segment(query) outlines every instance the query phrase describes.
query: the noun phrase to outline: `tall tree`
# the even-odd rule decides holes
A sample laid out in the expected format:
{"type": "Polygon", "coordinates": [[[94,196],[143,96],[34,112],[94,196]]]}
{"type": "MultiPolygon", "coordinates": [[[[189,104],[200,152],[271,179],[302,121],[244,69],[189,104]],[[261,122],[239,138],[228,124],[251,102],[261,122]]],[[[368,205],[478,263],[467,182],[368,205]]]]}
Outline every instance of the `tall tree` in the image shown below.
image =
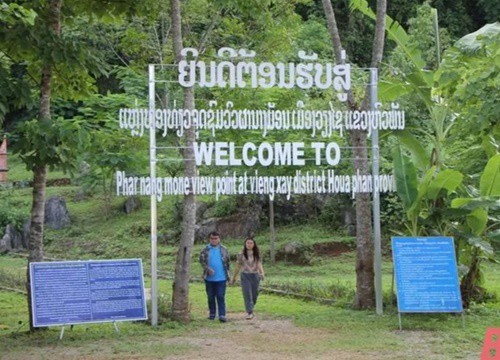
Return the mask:
{"type": "MultiPolygon", "coordinates": [[[[185,322],[189,322],[190,318],[189,305],[189,282],[191,259],[191,254],[194,242],[194,232],[196,217],[196,212],[195,195],[191,193],[184,197],[183,209],[182,230],[179,248],[178,250],[175,271],[175,276],[173,285],[172,306],[172,316],[174,320],[185,322]]],[[[176,64],[182,60],[181,50],[183,49],[183,41],[181,24],[182,22],[180,0],[171,0],[171,18],[173,41],[173,45],[176,64]]],[[[191,126],[185,133],[182,155],[184,159],[184,176],[192,178],[196,176],[196,165],[194,161],[194,155],[193,144],[195,140],[195,129],[191,126]]],[[[190,110],[194,109],[194,88],[188,87],[184,89],[184,109],[190,110]]]]}
{"type": "MultiPolygon", "coordinates": [[[[63,0],[39,0],[29,2],[23,2],[23,6],[36,12],[37,16],[32,27],[21,23],[5,27],[0,27],[1,54],[3,59],[7,58],[10,63],[20,70],[17,76],[22,79],[27,94],[38,94],[38,106],[33,106],[37,111],[36,115],[32,115],[25,109],[26,116],[36,119],[22,122],[16,130],[19,140],[13,143],[13,148],[33,173],[33,200],[32,204],[29,245],[29,262],[44,261],[44,217],[47,168],[56,166],[68,171],[75,167],[77,155],[81,154],[81,146],[89,143],[88,133],[84,133],[86,126],[78,121],[70,121],[54,114],[53,99],[57,97],[77,100],[95,91],[93,76],[102,74],[104,69],[100,58],[93,53],[82,38],[79,31],[63,31],[63,10],[74,14],[107,12],[106,7],[96,7],[92,0],[86,2],[66,0],[63,7],[63,0]]],[[[27,283],[29,312],[31,316],[29,267],[28,266],[27,283]]],[[[31,104],[23,100],[10,109],[24,107],[29,108],[31,104]]],[[[132,9],[131,3],[121,2],[121,11],[132,9]]],[[[116,6],[107,3],[111,9],[117,10],[116,6]]],[[[80,17],[88,22],[91,17],[80,17]]]]}
{"type": "MultiPolygon", "coordinates": [[[[356,271],[356,293],[353,305],[354,309],[361,309],[372,308],[375,304],[374,259],[374,243],[372,235],[372,219],[369,193],[357,193],[356,198],[356,238],[357,248],[356,271]]],[[[384,47],[385,20],[387,4],[385,0],[377,0],[377,13],[370,67],[379,69],[384,47]]],[[[350,136],[354,154],[354,171],[364,175],[369,174],[369,169],[367,147],[367,132],[358,130],[351,132],[350,136]]],[[[342,44],[333,8],[330,0],[322,0],[324,10],[335,56],[337,62],[342,61],[342,44]]],[[[367,110],[370,103],[370,92],[366,91],[365,97],[361,105],[355,102],[352,93],[348,93],[348,104],[351,109],[367,110]]]]}
{"type": "MultiPolygon", "coordinates": [[[[31,212],[31,217],[29,241],[29,262],[34,262],[43,261],[43,239],[44,231],[45,201],[47,165],[44,161],[39,161],[34,164],[33,171],[33,198],[31,212]]],[[[42,71],[40,89],[40,95],[38,121],[44,126],[49,126],[51,119],[51,102],[53,71],[53,63],[49,60],[45,60],[42,66],[42,71]]],[[[62,0],[51,0],[49,4],[46,29],[54,38],[59,38],[61,34],[61,14],[62,0]]],[[[30,273],[28,265],[27,276],[27,280],[28,300],[30,316],[30,329],[34,330],[31,312],[31,300],[30,273]]]]}

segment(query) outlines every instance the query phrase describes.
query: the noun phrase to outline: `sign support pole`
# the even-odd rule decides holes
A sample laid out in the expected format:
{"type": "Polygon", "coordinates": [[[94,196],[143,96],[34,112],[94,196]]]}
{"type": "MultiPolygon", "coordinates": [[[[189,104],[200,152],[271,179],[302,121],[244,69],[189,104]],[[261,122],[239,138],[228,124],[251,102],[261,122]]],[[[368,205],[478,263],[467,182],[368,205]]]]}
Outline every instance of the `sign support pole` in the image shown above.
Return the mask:
{"type": "MultiPolygon", "coordinates": [[[[151,323],[154,328],[158,325],[157,280],[157,209],[156,196],[152,190],[151,197],[151,323]]],[[[148,68],[149,78],[149,103],[150,137],[150,177],[151,181],[156,181],[156,130],[154,118],[155,108],[155,70],[154,65],[150,64],[148,68]]]]}
{"type": "MultiPolygon", "coordinates": [[[[379,190],[374,187],[373,188],[373,201],[372,205],[373,209],[373,226],[374,248],[374,263],[375,285],[376,314],[383,315],[383,305],[381,263],[381,239],[380,216],[380,201],[379,190]]],[[[372,130],[372,172],[373,180],[379,176],[379,143],[378,128],[374,127],[372,130]]],[[[378,68],[370,68],[370,111],[376,111],[377,94],[378,86],[378,68]]]]}

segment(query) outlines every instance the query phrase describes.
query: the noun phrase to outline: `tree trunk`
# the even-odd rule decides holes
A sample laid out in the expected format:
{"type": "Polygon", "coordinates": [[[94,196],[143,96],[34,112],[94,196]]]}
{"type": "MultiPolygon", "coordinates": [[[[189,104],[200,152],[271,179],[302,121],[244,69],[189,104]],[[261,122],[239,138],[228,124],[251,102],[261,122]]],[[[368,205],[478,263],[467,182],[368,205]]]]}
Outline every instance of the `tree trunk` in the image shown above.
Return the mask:
{"type": "MultiPolygon", "coordinates": [[[[356,292],[353,304],[353,309],[368,309],[375,307],[375,289],[374,266],[374,246],[372,226],[372,216],[370,198],[370,193],[358,193],[356,196],[356,247],[357,251],[356,262],[356,292]]],[[[351,134],[351,139],[354,150],[354,165],[355,175],[359,174],[364,175],[369,174],[368,167],[367,136],[365,131],[353,131],[351,134]]]]}
{"type": "MultiPolygon", "coordinates": [[[[377,0],[376,26],[375,30],[374,39],[374,45],[372,50],[372,54],[371,67],[379,69],[383,54],[385,39],[385,23],[387,3],[386,0],[377,0]]],[[[368,96],[365,99],[369,98],[369,90],[367,93],[368,96]]]]}
{"type": "MultiPolygon", "coordinates": [[[[374,307],[375,303],[374,254],[374,245],[372,233],[372,217],[369,193],[356,194],[356,237],[357,249],[356,272],[356,293],[353,305],[354,309],[365,309],[374,307]]],[[[367,134],[363,131],[352,131],[350,135],[354,156],[354,172],[363,175],[369,174],[368,169],[367,134]]],[[[372,55],[371,67],[378,68],[382,58],[384,43],[384,32],[386,9],[386,0],[377,0],[377,16],[372,55]]],[[[332,5],[330,0],[322,0],[323,7],[337,63],[343,61],[341,56],[342,48],[341,41],[332,5]]],[[[348,105],[351,110],[359,107],[354,101],[351,90],[348,94],[348,105]]],[[[361,109],[366,110],[370,101],[370,92],[367,90],[361,109]]]]}
{"type": "Polygon", "coordinates": [[[33,197],[31,213],[31,219],[29,237],[29,245],[28,243],[29,252],[27,272],[27,281],[26,285],[30,326],[30,331],[34,331],[31,301],[30,268],[28,263],[35,262],[40,262],[44,260],[43,247],[44,221],[45,213],[46,170],[47,169],[45,165],[36,165],[33,171],[34,172],[33,189],[33,197]]]}
{"type": "MultiPolygon", "coordinates": [[[[30,326],[30,331],[34,331],[31,303],[31,289],[30,282],[29,263],[43,261],[43,242],[44,234],[45,198],[47,165],[39,160],[33,169],[33,199],[31,213],[31,219],[29,241],[29,253],[27,273],[27,281],[26,285],[30,326]]],[[[50,122],[51,118],[51,100],[52,74],[52,64],[47,63],[42,66],[42,72],[40,90],[39,117],[39,122],[50,122]]],[[[59,36],[61,32],[61,14],[62,0],[51,0],[49,5],[48,30],[59,36]]]]}
{"type": "MultiPolygon", "coordinates": [[[[335,58],[337,64],[341,64],[345,63],[345,59],[342,58],[342,44],[339,33],[334,11],[330,0],[322,0],[323,7],[331,40],[335,58]]],[[[349,89],[348,96],[348,105],[350,109],[356,109],[357,105],[355,102],[352,92],[349,89]]]]}
{"type": "Polygon", "coordinates": [[[342,50],[342,46],[337,24],[334,11],[330,0],[322,0],[323,7],[327,21],[328,28],[337,64],[340,62],[342,57],[341,54],[342,50]]]}
{"type": "MultiPolygon", "coordinates": [[[[366,309],[375,307],[375,298],[374,243],[372,227],[372,216],[370,198],[370,194],[365,193],[356,195],[356,226],[357,248],[356,271],[357,282],[356,287],[356,294],[353,303],[353,308],[358,309],[366,309]]],[[[384,44],[386,5],[386,0],[377,0],[377,17],[372,52],[371,68],[379,68],[383,54],[384,44]]],[[[369,175],[368,161],[367,140],[367,133],[363,131],[357,131],[352,133],[352,142],[354,147],[355,171],[359,170],[362,175],[369,175]]],[[[367,85],[366,93],[361,110],[368,110],[371,102],[370,90],[367,85]]]]}
{"type": "MultiPolygon", "coordinates": [[[[196,218],[196,207],[194,194],[190,193],[184,197],[183,209],[182,232],[177,257],[173,287],[172,304],[172,319],[185,323],[189,322],[190,318],[189,299],[189,281],[191,261],[191,254],[194,242],[194,230],[196,218]]],[[[181,52],[183,45],[181,26],[181,13],[179,0],[171,0],[171,10],[173,41],[174,52],[178,63],[181,59],[181,52]]],[[[195,129],[191,127],[185,131],[183,156],[184,160],[184,176],[191,178],[196,177],[196,166],[194,160],[194,155],[193,144],[195,140],[195,129]]],[[[194,109],[194,88],[184,88],[184,109],[194,109]]]]}

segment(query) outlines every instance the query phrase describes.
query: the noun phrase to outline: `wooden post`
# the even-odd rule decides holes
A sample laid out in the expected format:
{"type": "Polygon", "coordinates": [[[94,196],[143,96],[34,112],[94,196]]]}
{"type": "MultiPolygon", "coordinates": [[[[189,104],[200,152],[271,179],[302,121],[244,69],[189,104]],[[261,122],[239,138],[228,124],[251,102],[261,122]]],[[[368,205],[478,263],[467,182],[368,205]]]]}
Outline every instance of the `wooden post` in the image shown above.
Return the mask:
{"type": "Polygon", "coordinates": [[[0,145],[0,183],[6,183],[7,181],[7,174],[8,170],[7,165],[7,139],[5,135],[4,135],[3,139],[0,145]]]}

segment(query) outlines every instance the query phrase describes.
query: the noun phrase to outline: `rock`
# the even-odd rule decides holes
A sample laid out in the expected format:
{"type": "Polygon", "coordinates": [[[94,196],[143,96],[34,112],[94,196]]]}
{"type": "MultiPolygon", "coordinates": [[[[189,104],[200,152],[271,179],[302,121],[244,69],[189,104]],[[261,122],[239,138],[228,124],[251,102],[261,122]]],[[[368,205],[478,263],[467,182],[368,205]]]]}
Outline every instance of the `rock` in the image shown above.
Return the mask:
{"type": "Polygon", "coordinates": [[[3,234],[5,235],[0,239],[0,254],[1,254],[7,253],[12,250],[11,238],[7,234],[3,234]]]}
{"type": "Polygon", "coordinates": [[[197,218],[195,228],[195,241],[200,242],[206,242],[210,232],[215,231],[221,232],[221,238],[243,239],[248,236],[252,236],[256,234],[260,227],[260,220],[262,213],[262,206],[260,202],[250,201],[241,196],[234,202],[228,202],[222,205],[223,211],[216,206],[222,204],[213,202],[209,203],[198,202],[196,205],[197,218]],[[221,213],[227,216],[219,215],[221,213]]]}
{"type": "Polygon", "coordinates": [[[282,260],[298,265],[307,265],[311,263],[312,257],[312,249],[304,244],[298,241],[292,241],[285,244],[282,248],[277,251],[276,256],[276,260],[282,260]]]}
{"type": "Polygon", "coordinates": [[[197,201],[196,204],[196,220],[197,222],[201,222],[205,216],[205,214],[207,210],[210,206],[210,204],[205,202],[201,202],[197,201]]]}
{"type": "Polygon", "coordinates": [[[123,209],[126,214],[129,214],[136,211],[140,209],[142,205],[142,203],[139,197],[135,196],[132,196],[127,198],[124,204],[123,209]]]}
{"type": "MultiPolygon", "coordinates": [[[[309,219],[317,219],[323,208],[326,200],[320,196],[308,195],[297,196],[287,200],[286,196],[278,195],[274,199],[273,205],[274,209],[274,220],[276,225],[284,225],[294,223],[296,223],[298,219],[305,221],[309,219]]],[[[267,215],[269,212],[269,199],[266,197],[261,197],[259,200],[263,209],[263,213],[267,215]]]]}
{"type": "Polygon", "coordinates": [[[210,218],[203,221],[199,224],[195,230],[195,239],[201,242],[206,241],[210,232],[215,231],[220,232],[223,239],[226,238],[243,239],[248,236],[253,236],[258,230],[260,226],[259,213],[250,211],[243,213],[238,213],[230,216],[217,218],[210,218]]]}
{"type": "Polygon", "coordinates": [[[298,253],[299,252],[299,248],[301,245],[300,243],[296,242],[291,242],[284,245],[283,252],[287,255],[294,255],[298,253]]]}
{"type": "Polygon", "coordinates": [[[53,196],[46,201],[45,208],[45,217],[44,221],[46,226],[56,230],[71,226],[71,223],[68,210],[67,209],[65,201],[61,196],[53,196]]]}
{"type": "Polygon", "coordinates": [[[23,245],[22,233],[17,230],[12,224],[8,224],[6,227],[4,236],[0,240],[0,253],[6,253],[15,250],[20,250],[24,248],[23,245]]]}

